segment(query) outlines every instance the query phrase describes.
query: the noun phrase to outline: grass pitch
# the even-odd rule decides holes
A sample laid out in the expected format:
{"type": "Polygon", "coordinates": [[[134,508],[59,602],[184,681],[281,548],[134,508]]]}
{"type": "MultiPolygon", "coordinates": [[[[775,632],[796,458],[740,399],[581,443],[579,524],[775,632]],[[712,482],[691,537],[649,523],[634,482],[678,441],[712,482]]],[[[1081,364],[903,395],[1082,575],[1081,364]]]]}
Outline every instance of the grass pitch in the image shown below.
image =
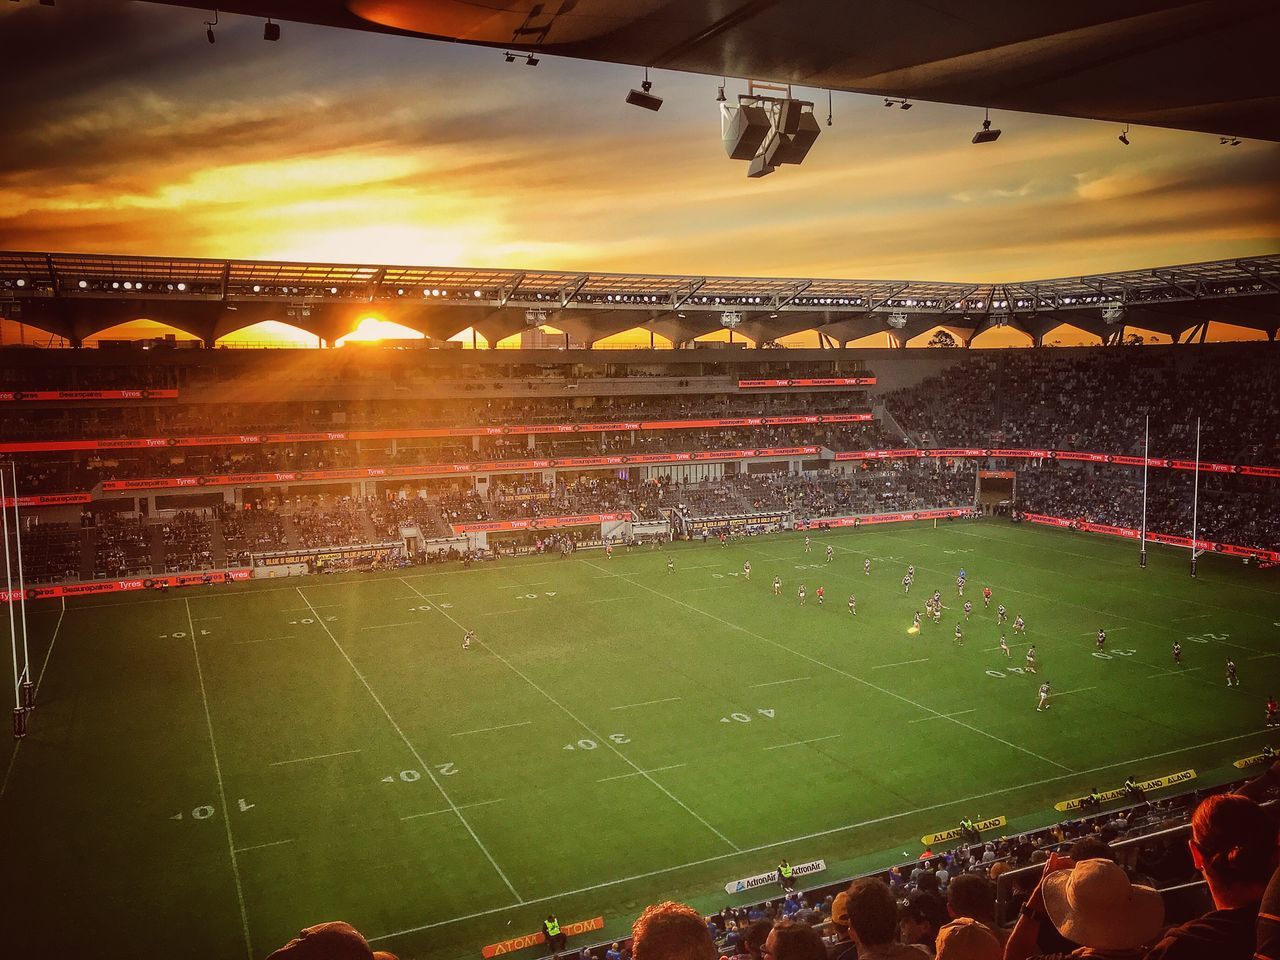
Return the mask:
{"type": "Polygon", "coordinates": [[[1144,572],[1132,543],[994,521],[902,525],[815,534],[808,554],[801,533],[715,544],[491,563],[474,568],[275,581],[29,609],[33,663],[44,670],[30,735],[6,762],[0,833],[7,869],[0,952],[15,956],[260,958],[310,923],[342,917],[403,958],[477,957],[480,946],[533,930],[550,909],[564,922],[605,915],[607,937],[623,932],[644,904],[671,896],[712,910],[726,903],[724,883],[772,868],[779,858],[828,861],[819,883],[918,854],[921,835],[953,826],[960,816],[1008,816],[1011,831],[1051,821],[1055,802],[1124,780],[1196,768],[1202,784],[1239,774],[1229,764],[1268,742],[1262,703],[1280,684],[1280,577],[1207,556],[1192,581],[1186,552],[1154,548],[1144,572]],[[936,587],[947,605],[942,623],[908,634],[913,614],[936,587]],[[995,604],[1027,618],[1026,638],[1006,631],[1013,658],[999,652],[995,604]],[[953,580],[963,565],[975,614],[965,623],[953,580]],[[1036,713],[1036,689],[1047,678],[1056,692],[1050,711],[1036,713]],[[1240,666],[1241,686],[1227,689],[1223,669],[1228,655],[1240,666]],[[1039,675],[1020,673],[1029,642],[1037,644],[1039,675]],[[900,584],[908,562],[918,571],[909,596],[900,584]],[[1109,633],[1104,657],[1094,647],[1099,626],[1109,633]],[[1183,667],[1172,665],[1173,640],[1183,642],[1183,667]],[[463,628],[476,630],[478,642],[462,650],[463,628]]]}

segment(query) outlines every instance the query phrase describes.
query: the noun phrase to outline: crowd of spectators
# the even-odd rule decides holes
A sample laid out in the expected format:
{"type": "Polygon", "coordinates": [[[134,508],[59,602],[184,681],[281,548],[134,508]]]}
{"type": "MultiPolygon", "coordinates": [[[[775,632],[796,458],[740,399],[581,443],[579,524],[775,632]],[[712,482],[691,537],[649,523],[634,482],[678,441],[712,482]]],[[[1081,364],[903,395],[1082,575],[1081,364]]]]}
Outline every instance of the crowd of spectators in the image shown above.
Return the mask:
{"type": "Polygon", "coordinates": [[[153,565],[150,530],[145,521],[139,518],[103,513],[97,516],[96,524],[91,533],[95,547],[94,562],[94,573],[96,578],[115,578],[151,574],[153,565]]]}
{"type": "Polygon", "coordinates": [[[212,569],[214,565],[211,538],[211,512],[177,511],[160,522],[165,554],[166,572],[192,571],[212,569]]]}

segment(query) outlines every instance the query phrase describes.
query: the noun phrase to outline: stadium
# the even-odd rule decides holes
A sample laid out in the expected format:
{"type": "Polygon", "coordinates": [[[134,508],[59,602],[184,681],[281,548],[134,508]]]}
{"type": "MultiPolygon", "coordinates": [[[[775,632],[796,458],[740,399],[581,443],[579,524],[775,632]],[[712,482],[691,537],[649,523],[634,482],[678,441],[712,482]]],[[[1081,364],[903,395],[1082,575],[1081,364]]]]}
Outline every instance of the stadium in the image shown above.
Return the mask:
{"type": "MultiPolygon", "coordinates": [[[[1280,261],[1274,169],[1248,201],[1264,220],[1247,248],[1191,234],[1203,258],[1145,264],[1095,238],[1115,270],[869,279],[744,270],[601,269],[577,247],[581,269],[413,263],[350,246],[342,257],[168,255],[164,230],[78,253],[75,229],[105,230],[93,210],[146,206],[119,194],[62,228],[49,206],[0,236],[0,472],[12,728],[0,789],[0,839],[8,871],[0,942],[11,957],[422,958],[579,956],[583,960],[762,958],[1115,956],[1121,958],[1276,956],[1280,715],[1280,261]],[[1070,892],[1110,882],[1098,920],[1070,892]]],[[[1096,54],[1070,89],[1029,84],[1036,68],[993,41],[961,67],[939,46],[913,86],[827,59],[784,32],[765,56],[756,44],[781,15],[770,3],[697,29],[662,6],[595,36],[569,5],[533,30],[543,5],[509,4],[483,23],[446,3],[245,3],[230,8],[251,26],[376,45],[454,40],[494,54],[764,78],[721,114],[724,151],[758,177],[821,159],[812,102],[792,97],[791,82],[905,106],[925,101],[1144,123],[1143,136],[1210,134],[1219,163],[1248,135],[1274,160],[1276,81],[1241,65],[1276,12],[1235,2],[1203,77],[1181,77],[1184,47],[1205,23],[1179,4],[1148,12],[1141,41],[1119,11],[1095,14],[1088,28],[1027,11],[1009,27],[1096,54]],[[1106,82],[1113,71],[1146,77],[1121,106],[1106,82]]],[[[29,4],[0,16],[34,43],[78,13],[29,4]]],[[[796,4],[797,35],[817,37],[816,4],[796,4]]],[[[661,108],[648,75],[626,105],[661,108]]],[[[160,3],[157,31],[198,13],[160,3]]],[[[986,122],[965,150],[982,151],[1001,134],[986,122]]],[[[943,35],[935,10],[902,27],[943,35]]],[[[620,4],[584,4],[621,19],[620,4]]]]}

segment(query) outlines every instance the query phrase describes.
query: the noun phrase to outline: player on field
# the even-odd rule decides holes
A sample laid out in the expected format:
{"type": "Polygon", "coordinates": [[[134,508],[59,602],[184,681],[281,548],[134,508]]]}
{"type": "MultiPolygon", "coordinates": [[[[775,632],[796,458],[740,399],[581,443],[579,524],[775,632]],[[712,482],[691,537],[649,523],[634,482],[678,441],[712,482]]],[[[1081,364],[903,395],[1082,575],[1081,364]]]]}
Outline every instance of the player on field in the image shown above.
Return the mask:
{"type": "Polygon", "coordinates": [[[1005,606],[999,603],[997,612],[998,614],[998,623],[1003,625],[1007,620],[1007,612],[1005,606]]]}
{"type": "Polygon", "coordinates": [[[907,576],[914,579],[915,569],[913,564],[909,564],[907,572],[907,576]]]}
{"type": "Polygon", "coordinates": [[[826,545],[826,562],[831,563],[834,557],[834,551],[832,545],[826,545]]]}
{"type": "Polygon", "coordinates": [[[992,592],[989,586],[984,586],[982,593],[984,602],[984,608],[989,607],[992,597],[992,592]]]}
{"type": "Polygon", "coordinates": [[[823,604],[825,594],[823,586],[819,586],[816,590],[815,593],[817,601],[820,606],[823,604]]]}
{"type": "Polygon", "coordinates": [[[799,587],[798,594],[799,601],[802,606],[806,604],[807,593],[805,585],[801,584],[799,587]]]}
{"type": "Polygon", "coordinates": [[[935,624],[940,623],[942,612],[942,602],[936,598],[933,605],[933,619],[935,624]]]}
{"type": "Polygon", "coordinates": [[[805,553],[811,552],[812,548],[811,539],[809,536],[806,536],[804,541],[805,545],[805,553]]]}
{"type": "Polygon", "coordinates": [[[744,562],[743,567],[744,578],[749,582],[751,578],[751,565],[749,560],[744,562]]]}
{"type": "Polygon", "coordinates": [[[782,583],[780,576],[775,576],[773,580],[773,591],[775,596],[780,595],[782,583]]]}
{"type": "Polygon", "coordinates": [[[955,639],[958,645],[963,646],[964,640],[962,631],[960,625],[957,623],[955,630],[955,639]]]}
{"type": "Polygon", "coordinates": [[[1005,637],[1002,632],[1000,639],[1000,648],[1006,658],[1010,658],[1011,654],[1005,637]]]}
{"type": "Polygon", "coordinates": [[[605,555],[607,560],[611,560],[613,553],[613,547],[612,543],[606,543],[605,548],[605,555]]]}
{"type": "Polygon", "coordinates": [[[966,622],[968,622],[972,611],[972,604],[970,601],[966,601],[963,606],[964,617],[966,622]]]}
{"type": "Polygon", "coordinates": [[[667,557],[667,564],[666,564],[668,573],[670,574],[674,572],[675,561],[674,557],[667,557]]]}
{"type": "Polygon", "coordinates": [[[1025,634],[1025,622],[1022,616],[1020,615],[1015,618],[1013,626],[1014,633],[1018,633],[1025,634]]]}
{"type": "Polygon", "coordinates": [[[1035,646],[1031,644],[1026,653],[1026,671],[1033,674],[1037,672],[1036,665],[1036,653],[1035,646]]]}
{"type": "Polygon", "coordinates": [[[902,583],[904,590],[904,594],[909,592],[910,587],[912,583],[912,578],[910,574],[908,574],[903,576],[902,583]]]}
{"type": "Polygon", "coordinates": [[[922,619],[920,611],[915,611],[913,618],[913,627],[918,631],[920,627],[922,619]]]}
{"type": "Polygon", "coordinates": [[[1050,693],[1050,685],[1047,680],[1039,687],[1039,703],[1037,707],[1038,712],[1047,709],[1052,705],[1049,703],[1050,693]]]}
{"type": "Polygon", "coordinates": [[[962,571],[962,574],[956,578],[956,584],[959,596],[963,596],[965,582],[965,578],[962,571]]]}
{"type": "Polygon", "coordinates": [[[1182,648],[1180,642],[1175,640],[1172,647],[1172,651],[1173,661],[1175,665],[1181,665],[1182,648]]]}
{"type": "Polygon", "coordinates": [[[1100,628],[1097,632],[1096,642],[1097,648],[1099,651],[1103,650],[1106,642],[1106,634],[1104,629],[1100,628]]]}
{"type": "Polygon", "coordinates": [[[462,648],[465,650],[470,648],[472,640],[475,639],[475,634],[473,630],[468,630],[464,632],[464,637],[462,641],[462,648]]]}
{"type": "Polygon", "coordinates": [[[864,574],[868,576],[870,575],[871,564],[871,560],[868,558],[864,560],[864,574]]]}
{"type": "Polygon", "coordinates": [[[1277,703],[1274,695],[1269,695],[1266,704],[1266,726],[1271,727],[1280,726],[1280,703],[1277,703]]]}
{"type": "Polygon", "coordinates": [[[856,615],[856,595],[850,594],[848,601],[848,608],[851,615],[856,615]]]}
{"type": "Polygon", "coordinates": [[[1228,658],[1226,662],[1226,683],[1228,687],[1235,686],[1239,686],[1239,682],[1238,678],[1236,665],[1232,659],[1228,658]]]}

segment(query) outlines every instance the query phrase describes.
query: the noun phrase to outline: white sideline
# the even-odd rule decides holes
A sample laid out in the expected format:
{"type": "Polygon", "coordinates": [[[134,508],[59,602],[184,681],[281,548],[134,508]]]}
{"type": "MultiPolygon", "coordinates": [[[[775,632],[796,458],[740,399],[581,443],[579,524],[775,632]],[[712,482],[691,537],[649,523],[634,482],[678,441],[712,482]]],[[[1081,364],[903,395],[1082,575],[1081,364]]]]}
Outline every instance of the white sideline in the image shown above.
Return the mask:
{"type": "Polygon", "coordinates": [[[635,771],[628,773],[599,779],[595,782],[601,783],[638,776],[642,774],[650,774],[684,767],[688,765],[682,763],[641,771],[635,771]]]}
{"type": "Polygon", "coordinates": [[[670,697],[666,698],[616,706],[609,708],[615,710],[627,709],[640,706],[651,705],[682,700],[682,697],[670,697]]]}
{"type": "Polygon", "coordinates": [[[417,625],[419,621],[405,621],[403,622],[399,622],[387,624],[375,624],[362,626],[360,629],[365,630],[398,627],[410,625],[417,625]]]}
{"type": "Polygon", "coordinates": [[[287,844],[294,842],[294,839],[287,839],[277,841],[259,844],[237,849],[235,853],[239,853],[287,844]]]}
{"type": "Polygon", "coordinates": [[[763,747],[763,750],[768,751],[829,740],[841,737],[840,733],[821,737],[769,746],[763,747]]]}
{"type": "Polygon", "coordinates": [[[1051,692],[1051,696],[1055,698],[1096,689],[1096,686],[1088,686],[1090,687],[1076,688],[1071,690],[1059,692],[1051,692]]]}
{"type": "Polygon", "coordinates": [[[932,716],[914,719],[907,722],[913,724],[938,719],[944,719],[976,712],[977,708],[973,708],[948,714],[941,714],[937,716],[932,716]]]}
{"type": "Polygon", "coordinates": [[[361,752],[360,748],[322,755],[318,755],[288,760],[274,762],[268,765],[275,766],[305,762],[353,754],[361,752]]]}
{"type": "Polygon", "coordinates": [[[204,711],[223,815],[221,818],[224,825],[242,923],[242,927],[247,957],[253,960],[254,954],[247,917],[247,913],[236,853],[230,824],[229,809],[216,746],[208,701],[189,602],[184,597],[184,606],[186,611],[204,711]]]}
{"type": "Polygon", "coordinates": [[[501,730],[532,724],[532,720],[526,720],[487,728],[483,728],[458,732],[451,734],[454,737],[501,730]]]}
{"type": "MultiPolygon", "coordinates": [[[[438,810],[404,816],[399,819],[405,821],[454,812],[449,809],[438,810]]],[[[466,809],[488,805],[503,802],[503,798],[497,798],[497,799],[475,802],[467,804],[458,805],[456,809],[466,809]]]]}
{"type": "MultiPolygon", "coordinates": [[[[616,747],[612,741],[598,733],[569,709],[482,640],[477,638],[476,642],[491,655],[520,677],[542,696],[561,710],[586,731],[598,742],[609,749],[658,789],[724,842],[736,851],[741,850],[736,844],[699,815],[686,804],[646,773],[636,764],[616,747]]],[[[441,610],[443,614],[461,629],[462,625],[446,612],[441,610]]],[[[405,584],[413,589],[412,585],[405,584]]]]}
{"type": "Polygon", "coordinates": [[[928,662],[930,658],[921,658],[918,659],[893,663],[877,665],[872,666],[871,669],[882,669],[925,662],[928,662]]]}
{"type": "Polygon", "coordinates": [[[240,645],[253,644],[278,640],[294,639],[297,635],[284,635],[279,637],[272,637],[255,639],[249,640],[233,641],[231,645],[240,645]]]}
{"type": "MultiPolygon", "coordinates": [[[[940,803],[772,842],[753,847],[614,879],[593,885],[560,892],[526,901],[525,905],[540,904],[728,859],[745,854],[750,854],[796,844],[846,831],[880,824],[949,807],[962,805],[1016,791],[1084,776],[1251,737],[1267,735],[1265,729],[1118,762],[1045,779],[1020,783],[984,793],[950,800],[940,803]]],[[[379,942],[508,911],[511,906],[501,906],[368,938],[369,942],[379,942]]],[[[921,719],[939,719],[940,715],[921,719]]]]}
{"type": "Polygon", "coordinates": [[[786,679],[767,682],[749,685],[748,689],[758,688],[804,681],[810,680],[812,677],[795,677],[797,678],[786,679]]]}
{"type": "MultiPolygon", "coordinates": [[[[322,618],[316,615],[316,624],[324,630],[410,752],[449,805],[451,809],[508,888],[519,905],[525,902],[457,806],[444,789],[431,766],[426,762],[395,720],[322,618]]],[[[302,592],[301,587],[295,587],[298,594],[309,608],[311,603],[302,592]]],[[[408,587],[416,593],[413,587],[406,583],[408,587]]]]}

